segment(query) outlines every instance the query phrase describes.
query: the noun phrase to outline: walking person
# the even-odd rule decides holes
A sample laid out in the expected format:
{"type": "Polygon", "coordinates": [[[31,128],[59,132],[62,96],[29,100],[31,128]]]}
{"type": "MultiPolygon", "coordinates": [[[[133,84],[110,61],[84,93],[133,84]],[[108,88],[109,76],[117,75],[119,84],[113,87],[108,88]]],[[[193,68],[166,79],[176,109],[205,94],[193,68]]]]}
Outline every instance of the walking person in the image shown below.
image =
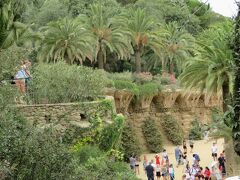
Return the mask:
{"type": "Polygon", "coordinates": [[[214,161],[217,161],[217,155],[218,149],[216,143],[213,143],[213,147],[212,145],[211,150],[212,156],[214,161]]]}
{"type": "Polygon", "coordinates": [[[189,140],[190,150],[191,148],[190,153],[193,153],[194,144],[193,140],[189,140]]]}
{"type": "Polygon", "coordinates": [[[135,171],[133,172],[135,172],[136,159],[133,153],[132,155],[129,159],[130,163],[130,168],[135,171]]]}
{"type": "Polygon", "coordinates": [[[205,167],[204,176],[205,180],[210,180],[211,173],[209,168],[207,167],[205,167]]]}
{"type": "Polygon", "coordinates": [[[178,145],[175,149],[175,157],[177,164],[177,168],[180,164],[180,149],[178,145]]]}
{"type": "Polygon", "coordinates": [[[219,168],[222,174],[222,177],[225,177],[226,173],[225,162],[225,158],[223,153],[221,153],[219,158],[218,159],[219,164],[219,168]]]}
{"type": "Polygon", "coordinates": [[[187,145],[185,139],[183,142],[183,148],[184,152],[187,152],[187,145]]]}
{"type": "Polygon", "coordinates": [[[159,164],[157,164],[156,169],[156,174],[157,180],[160,180],[161,176],[161,169],[159,164]]]}
{"type": "Polygon", "coordinates": [[[170,180],[174,180],[175,178],[174,173],[174,169],[172,164],[170,164],[169,168],[169,172],[170,180]]]}
{"type": "Polygon", "coordinates": [[[139,167],[140,158],[137,157],[135,163],[135,174],[138,174],[139,176],[140,172],[139,167]]]}
{"type": "Polygon", "coordinates": [[[160,158],[159,154],[157,154],[155,155],[156,165],[160,165],[160,158]]]}
{"type": "Polygon", "coordinates": [[[145,154],[144,156],[143,165],[144,172],[146,173],[146,168],[148,164],[147,158],[145,154]]]}
{"type": "Polygon", "coordinates": [[[148,166],[145,167],[147,168],[145,168],[148,180],[154,180],[154,167],[152,165],[152,161],[150,161],[148,166]]]}

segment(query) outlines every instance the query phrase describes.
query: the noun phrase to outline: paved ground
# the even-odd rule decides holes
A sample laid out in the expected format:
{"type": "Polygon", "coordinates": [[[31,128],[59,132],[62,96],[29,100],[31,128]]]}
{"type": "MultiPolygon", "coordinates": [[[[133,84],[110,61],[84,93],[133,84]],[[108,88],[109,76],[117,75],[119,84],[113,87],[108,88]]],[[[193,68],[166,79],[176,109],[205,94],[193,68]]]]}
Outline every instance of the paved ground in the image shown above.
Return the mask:
{"type": "MultiPolygon", "coordinates": [[[[203,167],[209,166],[213,161],[213,160],[211,156],[211,149],[212,143],[216,140],[210,140],[207,142],[203,140],[199,141],[195,141],[194,144],[194,148],[193,152],[195,152],[199,154],[201,159],[200,164],[203,167]]],[[[174,152],[175,146],[169,145],[165,146],[165,148],[167,151],[169,157],[170,163],[172,163],[174,166],[176,180],[181,180],[181,178],[183,174],[183,166],[176,167],[176,164],[174,152]]],[[[147,178],[144,171],[143,170],[143,166],[141,161],[140,164],[140,175],[138,175],[139,178],[143,180],[146,180],[147,178]]],[[[224,140],[223,139],[219,139],[217,140],[218,152],[222,152],[224,144],[224,140]]],[[[154,154],[146,154],[148,161],[152,159],[155,161],[154,156],[156,155],[154,154]]],[[[190,149],[188,144],[188,158],[192,163],[192,153],[190,153],[190,149]]],[[[143,160],[143,154],[141,157],[141,160],[143,160]]]]}

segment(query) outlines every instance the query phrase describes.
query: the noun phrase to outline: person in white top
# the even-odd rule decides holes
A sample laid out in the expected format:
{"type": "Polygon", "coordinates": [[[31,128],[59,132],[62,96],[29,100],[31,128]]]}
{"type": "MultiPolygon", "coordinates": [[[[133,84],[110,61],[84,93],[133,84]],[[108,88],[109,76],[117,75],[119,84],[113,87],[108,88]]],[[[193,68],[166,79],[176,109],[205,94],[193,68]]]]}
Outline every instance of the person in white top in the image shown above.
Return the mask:
{"type": "Polygon", "coordinates": [[[213,146],[211,148],[212,156],[214,161],[217,161],[217,155],[218,149],[216,143],[213,143],[213,146]]]}

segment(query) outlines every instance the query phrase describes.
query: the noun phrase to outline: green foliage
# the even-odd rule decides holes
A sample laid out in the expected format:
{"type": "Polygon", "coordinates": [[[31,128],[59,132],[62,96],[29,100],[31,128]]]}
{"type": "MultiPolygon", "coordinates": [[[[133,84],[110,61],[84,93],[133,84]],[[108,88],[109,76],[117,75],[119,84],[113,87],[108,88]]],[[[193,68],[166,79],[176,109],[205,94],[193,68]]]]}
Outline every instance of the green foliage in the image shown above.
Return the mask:
{"type": "Polygon", "coordinates": [[[150,82],[152,83],[148,83],[141,85],[139,85],[139,94],[140,98],[142,96],[153,96],[158,93],[159,89],[160,88],[162,87],[155,83],[150,82]]]}
{"type": "Polygon", "coordinates": [[[56,62],[62,60],[66,61],[69,64],[78,63],[82,64],[82,63],[87,57],[92,61],[92,54],[93,50],[92,46],[95,44],[95,39],[89,31],[87,31],[85,27],[76,19],[73,20],[65,18],[65,19],[50,23],[45,28],[43,34],[43,38],[38,55],[38,60],[48,62],[56,62]]]}
{"type": "Polygon", "coordinates": [[[3,80],[10,80],[11,76],[14,76],[15,74],[15,67],[19,66],[20,65],[20,61],[27,58],[29,53],[30,52],[26,49],[14,46],[13,46],[9,48],[1,51],[0,54],[0,81],[3,80]]]}
{"type": "Polygon", "coordinates": [[[199,119],[195,119],[193,122],[192,120],[191,127],[189,135],[189,139],[196,140],[201,140],[203,135],[204,129],[203,131],[203,126],[200,122],[199,119]]]}
{"type": "Polygon", "coordinates": [[[120,179],[133,180],[137,180],[136,176],[135,176],[133,171],[131,171],[127,164],[122,162],[118,162],[110,160],[107,156],[98,156],[100,157],[93,158],[89,158],[89,159],[84,165],[80,165],[75,171],[75,175],[71,176],[71,179],[75,180],[79,179],[90,180],[105,180],[120,179]]]}
{"type": "Polygon", "coordinates": [[[100,149],[107,151],[108,151],[115,148],[117,149],[119,146],[120,140],[122,135],[124,124],[124,118],[122,115],[118,115],[113,119],[113,123],[105,127],[102,131],[100,135],[99,141],[99,145],[100,149]]]}
{"type": "Polygon", "coordinates": [[[66,5],[64,4],[62,0],[49,0],[47,1],[43,0],[45,1],[41,4],[40,2],[40,5],[33,2],[29,3],[27,9],[23,15],[23,19],[25,22],[32,23],[34,24],[35,28],[39,28],[46,25],[50,22],[59,20],[60,19],[68,16],[68,9],[66,5]]]}
{"type": "Polygon", "coordinates": [[[97,146],[85,145],[85,147],[84,145],[76,155],[79,157],[79,163],[84,164],[91,158],[96,158],[102,155],[103,153],[104,155],[104,152],[100,150],[97,146]]]}
{"type": "Polygon", "coordinates": [[[157,153],[161,152],[163,148],[163,144],[161,132],[159,130],[156,126],[155,121],[151,119],[146,119],[148,120],[145,120],[142,126],[142,130],[147,143],[147,145],[149,149],[152,153],[157,153]]]}
{"type": "Polygon", "coordinates": [[[114,80],[114,86],[116,89],[125,90],[129,91],[136,95],[137,95],[139,94],[139,90],[137,85],[135,83],[127,81],[121,80],[114,80]]]}
{"type": "Polygon", "coordinates": [[[170,115],[165,115],[164,119],[163,117],[162,125],[164,130],[166,134],[168,139],[174,144],[176,145],[180,145],[182,143],[183,139],[183,131],[180,126],[177,120],[175,119],[170,115]]]}
{"type": "Polygon", "coordinates": [[[109,73],[107,74],[108,78],[112,79],[113,80],[119,80],[132,82],[133,80],[132,73],[130,72],[123,72],[121,73],[109,73]]]}
{"type": "Polygon", "coordinates": [[[79,66],[72,65],[72,66],[66,64],[62,62],[50,65],[46,64],[40,64],[35,67],[33,74],[33,80],[32,78],[29,89],[32,93],[33,100],[37,103],[44,103],[42,102],[52,103],[73,102],[91,100],[97,98],[101,93],[104,86],[105,88],[106,76],[102,71],[94,70],[90,68],[79,66]]]}
{"type": "Polygon", "coordinates": [[[123,153],[124,153],[124,157],[125,161],[128,161],[130,156],[133,154],[137,156],[138,158],[141,154],[141,148],[138,140],[134,131],[130,124],[131,123],[126,123],[123,129],[122,135],[121,138],[121,145],[120,147],[123,153]]]}

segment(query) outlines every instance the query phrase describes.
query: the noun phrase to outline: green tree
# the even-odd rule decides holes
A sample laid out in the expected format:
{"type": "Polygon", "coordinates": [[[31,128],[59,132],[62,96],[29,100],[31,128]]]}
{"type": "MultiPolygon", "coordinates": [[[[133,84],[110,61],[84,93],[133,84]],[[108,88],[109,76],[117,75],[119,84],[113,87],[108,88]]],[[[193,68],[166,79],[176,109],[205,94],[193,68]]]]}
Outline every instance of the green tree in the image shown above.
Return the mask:
{"type": "Polygon", "coordinates": [[[93,50],[92,46],[95,39],[89,31],[77,20],[65,19],[59,21],[50,23],[49,25],[44,28],[43,37],[44,35],[38,56],[38,61],[56,62],[60,60],[65,60],[69,64],[74,64],[72,63],[77,62],[82,63],[88,56],[88,59],[92,60],[92,54],[93,50]]]}
{"type": "Polygon", "coordinates": [[[10,46],[15,42],[28,30],[28,26],[27,26],[22,23],[17,21],[20,11],[21,4],[18,3],[18,1],[10,0],[5,0],[0,2],[0,49],[4,49],[9,47],[10,46]]]}
{"type": "Polygon", "coordinates": [[[127,14],[123,14],[121,20],[118,22],[130,32],[131,39],[131,43],[133,48],[135,59],[136,73],[140,73],[141,72],[141,68],[142,56],[145,49],[147,47],[153,50],[154,52],[155,53],[159,55],[160,54],[160,50],[162,46],[160,37],[158,33],[157,32],[156,27],[157,27],[154,21],[146,14],[144,10],[138,9],[137,10],[133,9],[128,9],[127,14]]]}
{"type": "Polygon", "coordinates": [[[191,54],[193,50],[195,44],[195,40],[193,36],[180,27],[175,23],[176,22],[167,24],[164,30],[166,31],[162,33],[163,35],[163,39],[164,45],[162,53],[163,58],[162,63],[163,72],[164,71],[166,71],[173,75],[174,73],[174,64],[176,64],[180,72],[187,58],[191,57],[191,54]]]}
{"type": "Polygon", "coordinates": [[[238,3],[238,13],[235,20],[236,22],[234,36],[233,47],[233,51],[234,59],[236,66],[235,78],[234,95],[234,112],[233,125],[232,134],[233,132],[234,148],[235,152],[240,156],[240,95],[239,91],[240,87],[240,3],[238,3]]]}
{"type": "Polygon", "coordinates": [[[121,28],[117,26],[116,27],[115,19],[112,18],[111,13],[108,12],[102,5],[98,4],[95,4],[90,6],[91,11],[90,9],[89,16],[87,17],[83,17],[82,20],[84,20],[88,26],[89,29],[97,39],[96,44],[94,56],[98,63],[98,68],[100,69],[104,69],[104,65],[106,61],[107,51],[111,51],[109,52],[114,53],[118,56],[118,59],[128,58],[129,57],[131,52],[131,48],[130,43],[127,37],[127,32],[125,31],[121,28]]]}
{"type": "Polygon", "coordinates": [[[217,93],[220,98],[221,94],[223,97],[223,110],[226,111],[229,103],[230,97],[233,87],[233,74],[234,64],[231,51],[228,42],[228,35],[232,33],[229,30],[229,24],[223,24],[223,25],[212,27],[211,29],[204,31],[202,35],[198,41],[200,46],[198,46],[198,56],[189,61],[183,72],[180,76],[180,80],[183,86],[191,90],[199,90],[205,93],[210,97],[212,95],[217,93]]]}

